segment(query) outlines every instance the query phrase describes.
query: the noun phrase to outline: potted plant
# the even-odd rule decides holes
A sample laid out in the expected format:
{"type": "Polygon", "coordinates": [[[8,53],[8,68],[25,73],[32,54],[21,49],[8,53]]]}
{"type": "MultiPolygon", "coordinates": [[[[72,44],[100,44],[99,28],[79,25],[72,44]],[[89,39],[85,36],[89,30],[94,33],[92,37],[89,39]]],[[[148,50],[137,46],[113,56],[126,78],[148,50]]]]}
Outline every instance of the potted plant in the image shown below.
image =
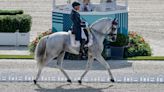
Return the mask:
{"type": "Polygon", "coordinates": [[[27,46],[29,44],[30,38],[30,33],[32,18],[30,15],[25,14],[24,15],[22,10],[0,10],[0,45],[17,45],[15,46],[23,45],[27,46]]]}
{"type": "Polygon", "coordinates": [[[123,34],[119,34],[121,33],[117,34],[117,38],[115,42],[111,42],[109,43],[111,51],[111,58],[114,59],[122,59],[124,55],[124,49],[128,44],[128,38],[129,40],[128,36],[127,36],[123,34]]]}

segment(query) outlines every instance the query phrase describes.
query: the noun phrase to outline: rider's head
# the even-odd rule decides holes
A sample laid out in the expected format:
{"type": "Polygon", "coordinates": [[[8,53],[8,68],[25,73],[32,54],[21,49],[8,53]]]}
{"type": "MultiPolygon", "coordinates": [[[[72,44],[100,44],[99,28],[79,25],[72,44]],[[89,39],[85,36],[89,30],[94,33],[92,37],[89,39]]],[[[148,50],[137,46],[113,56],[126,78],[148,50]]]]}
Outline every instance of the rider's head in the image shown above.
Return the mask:
{"type": "Polygon", "coordinates": [[[73,2],[72,5],[73,8],[78,11],[80,10],[80,3],[78,2],[73,2]]]}

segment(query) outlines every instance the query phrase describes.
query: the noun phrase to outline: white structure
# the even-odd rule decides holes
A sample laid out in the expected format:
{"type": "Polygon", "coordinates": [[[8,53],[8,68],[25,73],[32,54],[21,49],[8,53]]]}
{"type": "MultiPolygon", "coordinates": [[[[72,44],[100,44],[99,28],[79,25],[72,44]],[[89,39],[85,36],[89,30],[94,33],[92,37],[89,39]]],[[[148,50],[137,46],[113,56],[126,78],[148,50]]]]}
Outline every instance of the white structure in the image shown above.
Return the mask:
{"type": "Polygon", "coordinates": [[[17,32],[13,33],[0,33],[0,45],[15,46],[21,46],[19,45],[27,46],[28,45],[30,41],[29,42],[30,36],[30,34],[28,33],[22,33],[17,32]]]}
{"type": "MultiPolygon", "coordinates": [[[[115,1],[117,0],[110,0],[113,2],[108,2],[108,0],[100,0],[99,2],[95,2],[99,0],[93,1],[95,0],[91,0],[92,7],[94,7],[93,11],[96,12],[96,11],[99,12],[105,11],[109,11],[114,10],[112,11],[119,10],[127,10],[128,8],[128,4],[127,0],[123,3],[125,4],[119,4],[115,1]]],[[[71,3],[74,1],[77,1],[82,4],[80,5],[83,6],[83,0],[66,0],[68,1],[64,0],[66,1],[63,0],[59,2],[61,3],[57,2],[55,1],[57,0],[53,0],[53,10],[60,10],[67,11],[72,9],[71,3]]],[[[81,12],[83,12],[82,10],[81,12]]]]}
{"type": "MultiPolygon", "coordinates": [[[[81,12],[80,10],[80,14],[83,19],[90,24],[91,24],[97,20],[101,18],[106,17],[113,18],[111,19],[117,18],[119,22],[118,29],[119,32],[127,35],[128,33],[128,7],[127,0],[125,2],[121,3],[119,3],[115,0],[110,1],[110,2],[106,0],[95,0],[97,1],[91,0],[90,2],[90,6],[88,7],[93,8],[88,11],[87,12],[82,10],[81,12]]],[[[72,9],[72,5],[71,5],[73,1],[77,1],[81,3],[81,7],[83,7],[83,0],[61,0],[58,2],[55,0],[54,1],[53,5],[52,18],[52,30],[53,32],[60,31],[67,31],[71,28],[72,24],[72,22],[70,18],[70,14],[72,9]]]]}

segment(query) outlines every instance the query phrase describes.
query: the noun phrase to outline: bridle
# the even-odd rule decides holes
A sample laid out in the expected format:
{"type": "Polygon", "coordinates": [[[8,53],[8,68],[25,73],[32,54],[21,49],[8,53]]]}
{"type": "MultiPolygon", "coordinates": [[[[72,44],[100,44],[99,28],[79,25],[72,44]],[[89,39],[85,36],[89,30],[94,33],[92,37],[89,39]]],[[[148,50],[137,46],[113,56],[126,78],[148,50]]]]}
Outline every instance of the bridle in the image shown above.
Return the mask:
{"type": "Polygon", "coordinates": [[[117,34],[118,33],[113,33],[113,30],[114,32],[117,28],[113,26],[117,26],[116,25],[112,25],[110,29],[111,29],[111,32],[108,34],[106,35],[111,36],[116,36],[117,34]]]}
{"type": "Polygon", "coordinates": [[[111,32],[108,34],[106,35],[111,36],[116,36],[117,34],[118,33],[113,33],[113,30],[114,32],[117,28],[118,22],[117,23],[115,18],[112,23],[112,25],[110,29],[111,29],[111,32]]]}

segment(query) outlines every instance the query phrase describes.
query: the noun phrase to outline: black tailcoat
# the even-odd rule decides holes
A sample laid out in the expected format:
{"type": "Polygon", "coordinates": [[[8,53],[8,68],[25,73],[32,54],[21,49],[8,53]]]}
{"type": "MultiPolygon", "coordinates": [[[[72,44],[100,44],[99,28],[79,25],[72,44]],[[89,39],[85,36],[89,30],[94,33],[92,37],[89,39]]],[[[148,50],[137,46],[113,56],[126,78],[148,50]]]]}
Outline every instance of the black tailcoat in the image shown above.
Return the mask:
{"type": "Polygon", "coordinates": [[[75,34],[75,40],[80,41],[82,37],[81,36],[81,22],[80,15],[77,11],[73,10],[72,9],[71,15],[71,19],[73,23],[73,31],[75,34]]]}

